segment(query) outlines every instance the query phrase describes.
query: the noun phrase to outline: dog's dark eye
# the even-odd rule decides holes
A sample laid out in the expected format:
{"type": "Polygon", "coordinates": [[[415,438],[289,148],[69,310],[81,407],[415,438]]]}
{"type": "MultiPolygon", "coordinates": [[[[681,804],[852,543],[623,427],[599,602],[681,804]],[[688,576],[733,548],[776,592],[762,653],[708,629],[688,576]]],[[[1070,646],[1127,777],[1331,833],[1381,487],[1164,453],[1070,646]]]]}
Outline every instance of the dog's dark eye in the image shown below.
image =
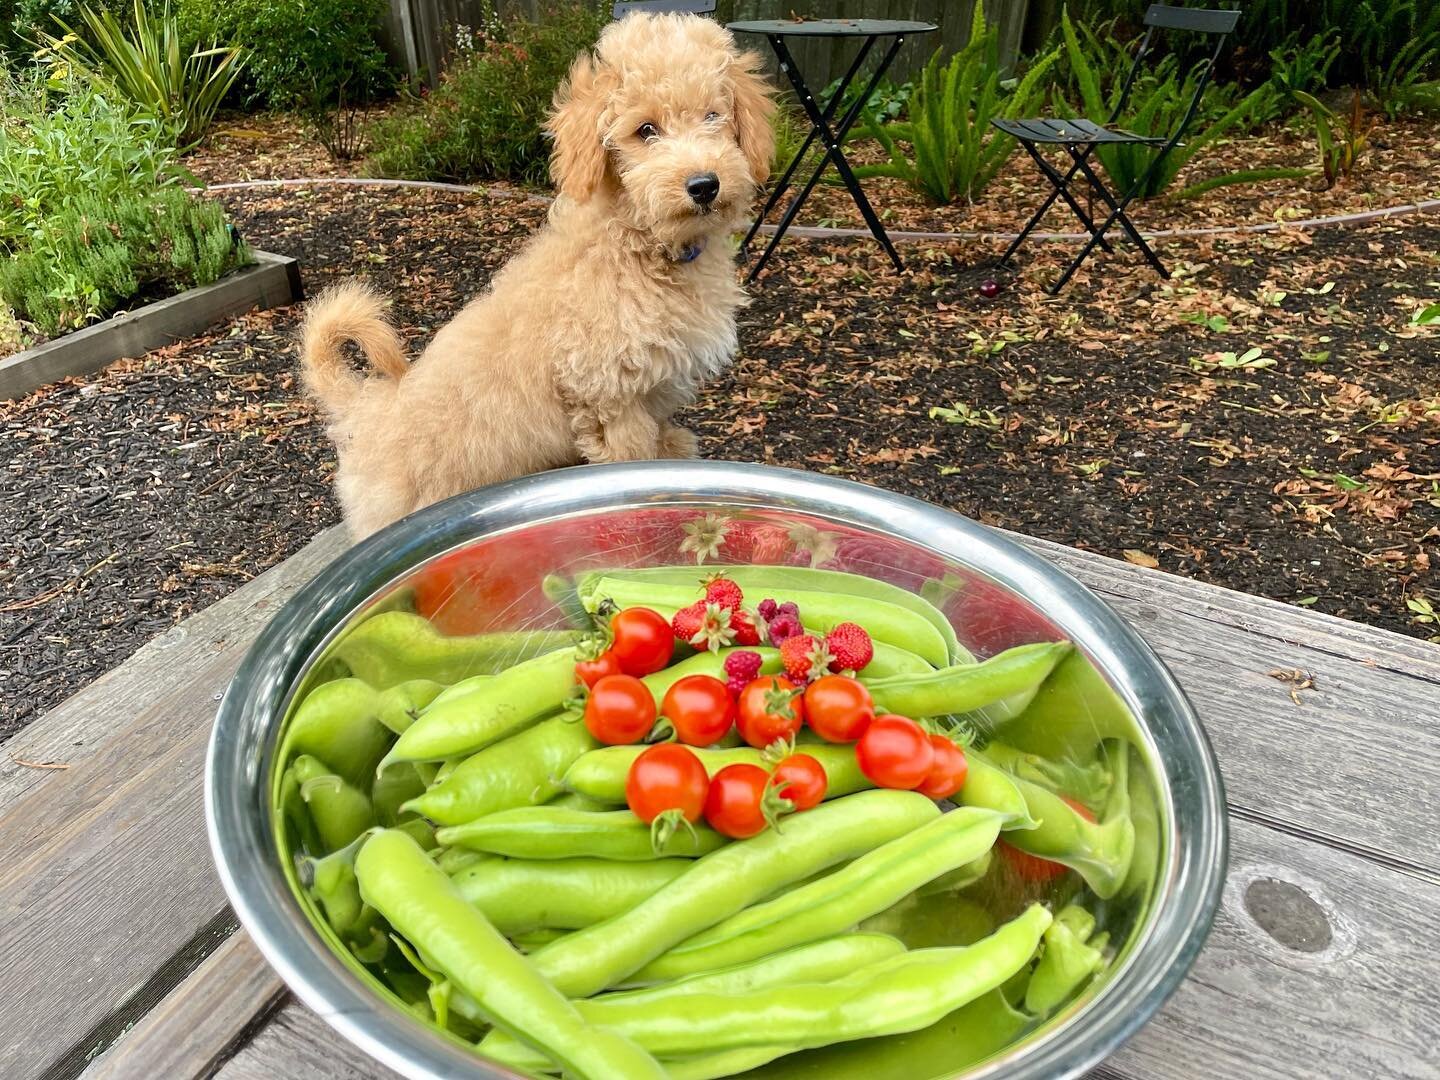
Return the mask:
{"type": "Polygon", "coordinates": [[[715,123],[721,120],[720,113],[712,111],[706,114],[705,121],[708,123],[715,123]]]}
{"type": "Polygon", "coordinates": [[[649,142],[659,138],[660,133],[655,124],[648,122],[641,124],[636,132],[637,136],[644,141],[649,142]]]}

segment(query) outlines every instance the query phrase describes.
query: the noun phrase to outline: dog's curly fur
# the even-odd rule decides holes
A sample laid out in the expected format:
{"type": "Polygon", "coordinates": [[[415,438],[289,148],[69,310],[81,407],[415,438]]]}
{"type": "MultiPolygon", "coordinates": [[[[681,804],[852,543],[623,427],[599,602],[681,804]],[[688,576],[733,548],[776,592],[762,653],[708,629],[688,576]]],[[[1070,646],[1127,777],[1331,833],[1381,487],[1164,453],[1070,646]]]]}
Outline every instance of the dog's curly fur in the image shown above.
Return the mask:
{"type": "Polygon", "coordinates": [[[425,505],[481,485],[584,460],[594,462],[694,456],[695,436],[670,422],[671,415],[730,360],[737,346],[734,314],[743,301],[729,241],[769,171],[773,147],[769,118],[773,107],[756,54],[738,51],[728,31],[696,16],[633,14],[605,29],[593,53],[580,55],[557,93],[548,126],[553,138],[552,174],[560,191],[546,225],[434,339],[412,366],[378,296],[357,281],[341,285],[315,300],[303,330],[304,385],[325,410],[340,462],[336,486],[350,530],[357,539],[425,505]],[[719,178],[719,194],[707,208],[687,194],[687,179],[708,172],[719,178]],[[342,345],[356,343],[375,372],[364,378],[346,362],[342,345]]]}

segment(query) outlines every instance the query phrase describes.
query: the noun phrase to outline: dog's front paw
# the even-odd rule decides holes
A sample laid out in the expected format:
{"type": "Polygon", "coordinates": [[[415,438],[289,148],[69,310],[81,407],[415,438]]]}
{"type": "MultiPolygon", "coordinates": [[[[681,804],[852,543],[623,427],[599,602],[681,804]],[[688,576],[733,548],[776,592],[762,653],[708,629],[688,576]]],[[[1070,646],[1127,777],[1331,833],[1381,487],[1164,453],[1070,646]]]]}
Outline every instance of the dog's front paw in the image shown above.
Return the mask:
{"type": "Polygon", "coordinates": [[[659,442],[660,456],[667,458],[694,458],[698,456],[698,440],[693,432],[672,424],[666,424],[662,429],[659,442]]]}

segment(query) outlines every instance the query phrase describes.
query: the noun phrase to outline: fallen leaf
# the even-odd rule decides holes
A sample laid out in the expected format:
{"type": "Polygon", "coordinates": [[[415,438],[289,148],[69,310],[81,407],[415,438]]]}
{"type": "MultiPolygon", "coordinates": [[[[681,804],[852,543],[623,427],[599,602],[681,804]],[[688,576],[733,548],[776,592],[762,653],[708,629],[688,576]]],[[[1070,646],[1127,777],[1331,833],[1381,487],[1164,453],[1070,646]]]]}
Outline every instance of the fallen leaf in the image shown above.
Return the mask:
{"type": "Polygon", "coordinates": [[[1154,556],[1139,549],[1124,549],[1123,554],[1125,560],[1133,564],[1153,569],[1159,569],[1159,560],[1154,556]]]}

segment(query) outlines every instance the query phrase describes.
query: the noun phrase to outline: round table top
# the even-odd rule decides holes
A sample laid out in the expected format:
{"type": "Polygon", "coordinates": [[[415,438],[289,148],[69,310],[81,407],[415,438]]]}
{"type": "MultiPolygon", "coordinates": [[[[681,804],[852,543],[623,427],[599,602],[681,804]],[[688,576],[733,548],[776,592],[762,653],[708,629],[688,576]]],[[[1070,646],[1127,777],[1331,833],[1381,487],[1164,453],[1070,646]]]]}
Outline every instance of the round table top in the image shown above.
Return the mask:
{"type": "Polygon", "coordinates": [[[855,36],[877,37],[927,33],[937,30],[938,26],[929,22],[865,19],[787,19],[781,20],[741,21],[727,24],[727,29],[736,32],[780,36],[842,37],[855,36]]]}

